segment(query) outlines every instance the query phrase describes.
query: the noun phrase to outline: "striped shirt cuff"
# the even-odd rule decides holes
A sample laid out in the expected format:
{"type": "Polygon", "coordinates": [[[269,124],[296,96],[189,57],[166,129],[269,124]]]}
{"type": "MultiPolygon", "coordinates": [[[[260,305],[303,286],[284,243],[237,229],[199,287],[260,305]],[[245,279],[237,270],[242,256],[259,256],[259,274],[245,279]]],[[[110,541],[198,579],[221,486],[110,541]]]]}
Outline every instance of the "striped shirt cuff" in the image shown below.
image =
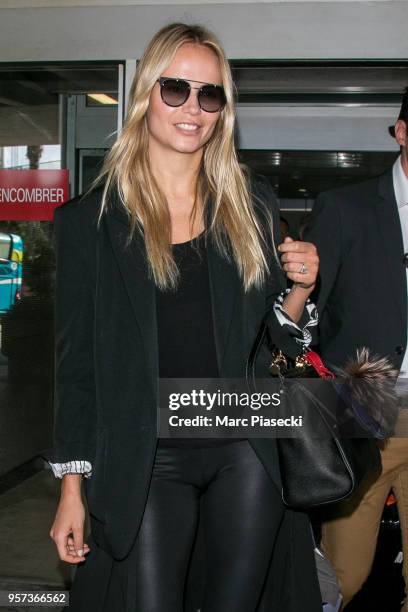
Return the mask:
{"type": "Polygon", "coordinates": [[[56,463],[48,462],[53,472],[55,477],[61,479],[64,475],[69,474],[82,474],[84,478],[90,478],[92,475],[92,466],[90,462],[83,460],[72,460],[72,461],[61,463],[56,463]]]}

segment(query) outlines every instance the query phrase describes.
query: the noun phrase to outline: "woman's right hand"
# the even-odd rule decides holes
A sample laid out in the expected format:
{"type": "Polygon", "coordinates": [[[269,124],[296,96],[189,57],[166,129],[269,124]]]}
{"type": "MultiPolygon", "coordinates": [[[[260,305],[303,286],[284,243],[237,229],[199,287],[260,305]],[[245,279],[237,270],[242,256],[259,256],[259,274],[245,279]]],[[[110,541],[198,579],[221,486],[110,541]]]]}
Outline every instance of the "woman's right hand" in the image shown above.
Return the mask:
{"type": "Polygon", "coordinates": [[[60,560],[73,564],[76,564],[85,561],[85,556],[90,550],[88,545],[83,542],[85,515],[85,509],[82,500],[80,487],[81,475],[64,475],[61,491],[61,496],[54,521],[50,531],[50,536],[56,544],[60,560]]]}

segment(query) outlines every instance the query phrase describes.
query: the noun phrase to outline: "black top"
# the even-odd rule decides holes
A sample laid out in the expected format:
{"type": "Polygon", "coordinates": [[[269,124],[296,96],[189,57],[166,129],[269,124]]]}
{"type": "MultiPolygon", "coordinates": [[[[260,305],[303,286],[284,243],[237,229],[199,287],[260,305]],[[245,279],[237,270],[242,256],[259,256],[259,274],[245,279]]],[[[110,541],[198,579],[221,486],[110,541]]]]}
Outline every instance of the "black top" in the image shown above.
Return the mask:
{"type": "Polygon", "coordinates": [[[213,326],[212,310],[204,232],[195,240],[173,245],[173,255],[180,272],[180,280],[176,290],[156,291],[159,350],[159,376],[165,378],[207,378],[218,377],[218,371],[213,326]]]}
{"type": "MultiPolygon", "coordinates": [[[[159,353],[159,375],[163,378],[215,378],[219,376],[215,344],[212,309],[204,231],[197,239],[173,245],[173,255],[180,273],[180,279],[175,291],[171,290],[166,291],[156,290],[156,299],[159,353]]],[[[163,438],[159,440],[159,446],[172,447],[208,447],[236,441],[238,439],[184,438],[163,438]]]]}

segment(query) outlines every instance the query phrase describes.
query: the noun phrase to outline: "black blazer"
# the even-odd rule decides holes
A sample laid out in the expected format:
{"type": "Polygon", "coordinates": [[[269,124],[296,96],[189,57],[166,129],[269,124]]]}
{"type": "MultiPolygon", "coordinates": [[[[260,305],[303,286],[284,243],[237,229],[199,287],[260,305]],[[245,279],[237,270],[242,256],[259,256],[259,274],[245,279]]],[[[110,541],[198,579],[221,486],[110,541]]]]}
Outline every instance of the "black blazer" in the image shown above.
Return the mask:
{"type": "Polygon", "coordinates": [[[305,233],[305,239],[315,243],[320,257],[320,270],[317,300],[320,322],[320,348],[323,356],[327,361],[336,365],[343,365],[348,356],[355,354],[356,348],[366,346],[376,353],[390,358],[399,370],[401,365],[407,341],[407,283],[403,257],[404,253],[401,227],[393,185],[391,170],[380,177],[358,184],[337,189],[321,194],[314,205],[311,218],[305,233]]]}
{"type": "MultiPolygon", "coordinates": [[[[55,442],[52,460],[58,462],[80,459],[90,460],[94,468],[92,477],[85,481],[93,538],[112,558],[123,559],[129,551],[138,531],[148,493],[156,446],[156,420],[158,361],[155,286],[148,274],[143,239],[136,233],[128,249],[125,244],[129,231],[128,217],[113,198],[98,229],[96,223],[100,205],[101,191],[97,190],[83,199],[74,199],[56,211],[54,228],[57,263],[56,282],[56,397],[55,442]]],[[[271,257],[271,274],[262,290],[253,289],[245,295],[235,264],[223,258],[210,240],[207,248],[218,366],[221,377],[244,377],[247,356],[265,311],[286,284],[284,276],[271,257]]],[[[285,597],[285,610],[298,611],[302,598],[309,597],[312,612],[321,610],[314,571],[309,525],[304,514],[287,511],[277,548],[279,556],[272,565],[274,574],[281,568],[278,587],[270,591],[278,604],[285,597]],[[281,581],[285,571],[292,581],[294,575],[302,577],[295,594],[283,593],[281,581]]],[[[276,444],[273,439],[252,439],[251,443],[274,482],[280,488],[280,480],[276,444]]],[[[254,196],[264,203],[256,206],[260,215],[265,204],[273,209],[277,243],[279,239],[279,215],[273,194],[266,181],[254,184],[254,196]]]]}

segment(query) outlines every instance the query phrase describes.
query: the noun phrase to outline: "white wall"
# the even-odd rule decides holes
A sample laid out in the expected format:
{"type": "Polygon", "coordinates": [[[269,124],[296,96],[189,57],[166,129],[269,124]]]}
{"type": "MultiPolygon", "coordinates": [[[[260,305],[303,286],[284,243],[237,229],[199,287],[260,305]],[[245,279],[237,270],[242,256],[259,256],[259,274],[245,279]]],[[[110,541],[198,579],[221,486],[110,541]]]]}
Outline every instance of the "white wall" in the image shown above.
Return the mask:
{"type": "MultiPolygon", "coordinates": [[[[155,31],[164,24],[176,20],[204,23],[218,33],[231,59],[255,58],[286,59],[368,58],[391,59],[408,58],[408,0],[341,1],[281,0],[252,1],[214,0],[201,5],[198,0],[180,0],[180,5],[162,0],[154,0],[147,6],[139,0],[0,0],[0,62],[18,61],[89,60],[126,60],[139,57],[145,45],[155,31]]],[[[387,127],[394,122],[398,112],[397,107],[361,108],[306,108],[252,107],[243,105],[238,111],[240,143],[243,148],[275,148],[345,150],[395,150],[395,141],[388,136],[387,127]]],[[[128,62],[127,67],[134,69],[134,62],[128,62]]],[[[133,70],[127,70],[128,82],[133,70]]]]}
{"type": "MultiPolygon", "coordinates": [[[[172,0],[151,0],[147,3],[146,0],[0,0],[1,3],[0,8],[22,8],[45,7],[58,7],[58,8],[71,6],[122,6],[152,4],[168,5],[173,4],[202,4],[202,0],[180,0],[176,2],[172,0]]],[[[300,2],[370,2],[382,2],[386,1],[391,2],[395,0],[297,0],[300,2]]],[[[248,2],[256,3],[258,0],[207,0],[206,4],[227,4],[248,3],[248,2]]],[[[293,2],[293,0],[262,0],[264,4],[273,3],[284,3],[293,2]]]]}
{"type": "MultiPolygon", "coordinates": [[[[0,8],[0,62],[12,61],[92,60],[137,58],[153,33],[164,24],[176,20],[205,23],[218,34],[231,58],[404,58],[408,57],[408,2],[388,0],[346,2],[333,0],[317,2],[302,1],[294,2],[241,2],[136,5],[132,6],[98,6],[31,8],[0,8]]],[[[21,6],[33,3],[3,0],[2,5],[21,6]]],[[[50,3],[59,6],[69,3],[55,1],[50,3]]]]}
{"type": "Polygon", "coordinates": [[[398,108],[382,106],[370,107],[355,107],[351,106],[341,107],[320,106],[312,107],[284,107],[243,105],[238,107],[239,147],[243,149],[309,150],[362,151],[397,151],[398,147],[395,140],[389,135],[388,127],[394,124],[399,112],[398,108]]]}

